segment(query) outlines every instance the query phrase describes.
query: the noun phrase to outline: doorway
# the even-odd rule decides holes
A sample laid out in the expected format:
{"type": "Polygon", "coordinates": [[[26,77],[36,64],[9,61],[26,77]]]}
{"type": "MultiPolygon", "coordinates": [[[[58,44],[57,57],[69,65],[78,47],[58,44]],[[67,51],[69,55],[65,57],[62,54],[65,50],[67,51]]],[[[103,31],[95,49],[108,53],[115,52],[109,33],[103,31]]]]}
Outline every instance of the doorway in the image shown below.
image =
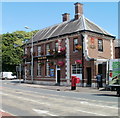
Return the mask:
{"type": "Polygon", "coordinates": [[[92,76],[91,71],[91,67],[87,67],[86,70],[87,68],[87,86],[90,87],[91,87],[91,77],[92,79],[91,74],[92,76]]]}
{"type": "Polygon", "coordinates": [[[102,78],[103,74],[102,70],[103,68],[102,64],[98,64],[98,72],[101,76],[100,87],[104,86],[102,84],[102,78]]]}
{"type": "Polygon", "coordinates": [[[57,84],[60,85],[60,70],[57,70],[57,84]]]}

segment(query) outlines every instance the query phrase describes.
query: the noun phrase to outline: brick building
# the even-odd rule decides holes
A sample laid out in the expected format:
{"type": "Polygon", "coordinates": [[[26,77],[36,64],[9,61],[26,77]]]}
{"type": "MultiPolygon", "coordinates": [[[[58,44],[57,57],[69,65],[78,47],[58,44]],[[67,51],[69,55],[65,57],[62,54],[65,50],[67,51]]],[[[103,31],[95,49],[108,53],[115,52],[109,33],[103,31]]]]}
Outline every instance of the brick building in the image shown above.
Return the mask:
{"type": "Polygon", "coordinates": [[[120,58],[120,39],[114,41],[115,53],[115,58],[118,59],[120,58]]]}
{"type": "MultiPolygon", "coordinates": [[[[33,44],[34,68],[33,77],[34,83],[39,83],[54,84],[52,85],[58,84],[63,85],[70,84],[71,76],[75,75],[81,79],[80,86],[96,86],[96,81],[95,76],[98,72],[102,74],[102,77],[101,86],[105,84],[106,82],[106,63],[103,62],[107,59],[113,59],[114,57],[114,41],[115,37],[108,33],[104,30],[92,22],[88,19],[84,17],[83,12],[83,5],[79,3],[75,3],[75,15],[74,19],[70,20],[69,18],[69,14],[67,13],[63,14],[63,22],[59,24],[48,27],[39,31],[33,38],[33,44]]],[[[24,51],[25,53],[23,61],[24,63],[24,78],[26,82],[31,82],[31,39],[25,46],[24,44],[24,51]]]]}

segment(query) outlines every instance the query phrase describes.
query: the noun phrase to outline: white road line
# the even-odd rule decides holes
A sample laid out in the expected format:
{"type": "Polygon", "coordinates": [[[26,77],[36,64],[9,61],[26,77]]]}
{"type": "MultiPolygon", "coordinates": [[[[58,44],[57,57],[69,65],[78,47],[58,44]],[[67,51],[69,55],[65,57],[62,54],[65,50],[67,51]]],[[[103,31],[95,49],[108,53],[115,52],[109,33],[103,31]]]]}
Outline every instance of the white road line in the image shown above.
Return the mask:
{"type": "Polygon", "coordinates": [[[90,106],[102,107],[105,108],[106,107],[107,108],[115,109],[119,110],[117,109],[119,108],[115,107],[108,106],[100,105],[93,104],[86,102],[83,101],[79,103],[84,104],[86,104],[90,106]]]}
{"type": "Polygon", "coordinates": [[[91,112],[86,111],[82,110],[76,110],[84,113],[93,114],[99,116],[108,116],[104,114],[102,114],[91,112]]]}
{"type": "MultiPolygon", "coordinates": [[[[78,100],[82,100],[85,101],[83,100],[90,101],[91,101],[99,103],[99,102],[102,103],[115,103],[116,104],[118,102],[114,102],[110,101],[112,102],[98,100],[95,100],[83,98],[72,97],[78,100]]],[[[32,92],[32,93],[41,94],[38,92],[30,91],[28,89],[28,91],[17,89],[16,90],[24,91],[23,92],[31,93],[32,92]]],[[[55,95],[47,94],[45,95],[53,96],[57,96],[58,98],[58,95],[55,95]]],[[[69,96],[63,96],[61,95],[62,98],[65,98],[69,96]]],[[[8,88],[12,90],[14,89],[8,88]]],[[[67,91],[65,92],[69,92],[71,91],[67,91]]],[[[51,90],[54,91],[56,90],[51,90]]]]}
{"type": "Polygon", "coordinates": [[[49,111],[42,110],[36,109],[31,109],[34,111],[38,113],[39,114],[46,114],[50,116],[58,116],[50,113],[49,112],[49,111]]]}
{"type": "Polygon", "coordinates": [[[45,105],[50,106],[51,106],[51,104],[45,103],[42,102],[42,103],[38,101],[26,98],[20,97],[13,95],[1,93],[4,95],[13,97],[18,98],[18,99],[27,101],[36,103],[45,105]]]}
{"type": "MultiPolygon", "coordinates": [[[[74,98],[77,99],[85,100],[87,101],[83,101],[79,102],[82,104],[86,104],[90,106],[95,106],[105,108],[117,109],[118,111],[118,107],[113,107],[109,106],[105,105],[107,106],[101,105],[100,105],[89,103],[88,104],[87,99],[78,98],[74,98]]],[[[37,101],[30,99],[16,96],[14,96],[20,99],[33,102],[41,104],[50,106],[50,104],[46,103],[41,103],[37,101]]],[[[0,94],[7,95],[9,94],[7,94],[0,92],[0,94]]],[[[58,96],[56,95],[50,95],[53,96],[58,96]]],[[[47,98],[43,96],[42,96],[40,97],[47,98]]],[[[35,93],[39,93],[37,92],[32,92],[35,93]]],[[[10,95],[10,94],[8,95],[13,96],[15,95],[10,95]]],[[[60,96],[63,97],[65,98],[65,96],[60,96]]],[[[47,95],[49,95],[48,93],[47,95]]],[[[94,101],[96,101],[95,99],[94,101]]],[[[28,93],[29,93],[29,92],[28,91],[28,93]]],[[[89,100],[88,99],[88,101],[89,101],[89,100]]]]}
{"type": "Polygon", "coordinates": [[[9,111],[5,111],[2,109],[0,109],[0,113],[1,112],[7,113],[13,116],[18,116],[13,114],[8,112],[9,111]]]}
{"type": "Polygon", "coordinates": [[[1,112],[6,112],[4,110],[0,109],[1,112]]]}

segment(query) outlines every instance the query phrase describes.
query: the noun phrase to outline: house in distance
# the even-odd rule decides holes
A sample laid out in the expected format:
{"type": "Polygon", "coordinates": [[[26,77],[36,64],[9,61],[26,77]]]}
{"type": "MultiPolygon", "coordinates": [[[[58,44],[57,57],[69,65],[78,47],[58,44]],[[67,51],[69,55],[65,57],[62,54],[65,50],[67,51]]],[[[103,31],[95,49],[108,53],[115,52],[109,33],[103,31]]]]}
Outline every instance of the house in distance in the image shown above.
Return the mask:
{"type": "MultiPolygon", "coordinates": [[[[33,83],[41,83],[53,85],[57,84],[60,85],[66,85],[70,84],[71,78],[72,76],[76,76],[80,78],[81,82],[80,80],[79,86],[87,86],[96,87],[96,79],[95,77],[98,72],[102,75],[101,86],[104,86],[106,83],[106,64],[104,61],[107,59],[113,59],[114,57],[114,41],[115,37],[110,34],[97,25],[92,22],[84,16],[83,11],[83,4],[77,2],[77,3],[73,4],[75,5],[75,15],[73,19],[71,21],[69,18],[69,13],[62,14],[63,20],[63,22],[59,24],[48,27],[44,29],[39,30],[33,38],[33,83]]],[[[32,40],[29,40],[25,46],[24,44],[24,57],[23,61],[24,65],[24,78],[25,82],[31,82],[31,48],[32,40]]]]}

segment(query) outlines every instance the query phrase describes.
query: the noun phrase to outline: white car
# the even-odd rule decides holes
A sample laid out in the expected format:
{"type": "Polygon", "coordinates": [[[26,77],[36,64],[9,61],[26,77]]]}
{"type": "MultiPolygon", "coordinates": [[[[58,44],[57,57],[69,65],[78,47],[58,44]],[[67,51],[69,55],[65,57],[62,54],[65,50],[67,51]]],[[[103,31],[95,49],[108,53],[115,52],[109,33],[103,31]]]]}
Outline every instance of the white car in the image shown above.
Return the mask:
{"type": "Polygon", "coordinates": [[[1,75],[2,73],[1,77],[2,75],[2,80],[7,79],[15,79],[17,77],[12,75],[14,73],[10,72],[2,72],[1,75]]]}

